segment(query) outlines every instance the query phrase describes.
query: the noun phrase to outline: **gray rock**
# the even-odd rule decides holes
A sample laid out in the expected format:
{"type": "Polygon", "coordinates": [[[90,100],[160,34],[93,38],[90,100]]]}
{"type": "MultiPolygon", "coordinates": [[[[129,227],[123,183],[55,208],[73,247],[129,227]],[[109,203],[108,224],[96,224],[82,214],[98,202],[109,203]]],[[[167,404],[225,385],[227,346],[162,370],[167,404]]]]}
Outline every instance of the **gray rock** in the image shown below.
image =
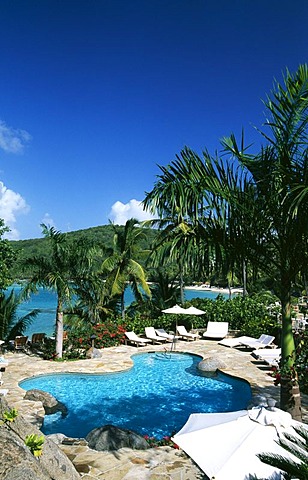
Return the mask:
{"type": "Polygon", "coordinates": [[[86,358],[90,359],[93,358],[100,358],[102,357],[102,353],[99,349],[92,347],[88,349],[86,353],[86,358]]]}
{"type": "Polygon", "coordinates": [[[63,403],[59,401],[49,393],[37,389],[33,389],[27,391],[24,397],[25,399],[35,401],[41,401],[43,405],[46,414],[53,414],[58,412],[62,412],[62,416],[66,416],[68,412],[67,407],[63,403]]]}
{"type": "MultiPolygon", "coordinates": [[[[42,437],[42,432],[33,425],[25,421],[21,415],[18,415],[14,421],[0,425],[0,479],[7,480],[79,480],[80,476],[71,462],[55,443],[47,437],[44,437],[44,442],[41,456],[37,459],[33,455],[25,444],[26,435],[35,434],[42,437]]],[[[5,398],[0,397],[0,418],[2,418],[4,412],[11,409],[5,398]]]]}
{"type": "Polygon", "coordinates": [[[122,429],[111,425],[107,425],[100,427],[93,430],[86,436],[89,448],[99,451],[112,451],[117,450],[123,448],[128,448],[142,450],[149,448],[149,445],[145,439],[140,435],[132,431],[126,429],[122,429]]]}
{"type": "Polygon", "coordinates": [[[205,358],[198,364],[198,368],[200,371],[207,372],[216,372],[217,369],[224,369],[226,368],[226,364],[220,359],[216,357],[207,357],[209,358],[205,358]]]}

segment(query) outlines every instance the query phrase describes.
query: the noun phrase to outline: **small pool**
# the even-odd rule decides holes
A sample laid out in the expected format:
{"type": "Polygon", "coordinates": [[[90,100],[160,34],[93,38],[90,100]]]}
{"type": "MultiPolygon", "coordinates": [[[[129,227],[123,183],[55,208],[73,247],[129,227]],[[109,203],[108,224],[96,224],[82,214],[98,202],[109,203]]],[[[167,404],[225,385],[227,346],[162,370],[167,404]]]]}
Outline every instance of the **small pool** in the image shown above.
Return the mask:
{"type": "Polygon", "coordinates": [[[45,416],[42,432],[46,434],[61,433],[73,437],[84,437],[94,428],[109,424],[135,431],[141,434],[160,438],[178,431],[186,422],[191,413],[235,411],[246,408],[251,396],[251,390],[248,382],[220,373],[210,378],[203,375],[196,367],[202,358],[196,355],[175,353],[169,354],[151,352],[132,356],[134,363],[133,369],[117,373],[91,374],[57,374],[38,376],[21,382],[20,387],[26,390],[39,389],[50,393],[65,404],[69,411],[68,415],[64,418],[59,414],[45,416]]]}

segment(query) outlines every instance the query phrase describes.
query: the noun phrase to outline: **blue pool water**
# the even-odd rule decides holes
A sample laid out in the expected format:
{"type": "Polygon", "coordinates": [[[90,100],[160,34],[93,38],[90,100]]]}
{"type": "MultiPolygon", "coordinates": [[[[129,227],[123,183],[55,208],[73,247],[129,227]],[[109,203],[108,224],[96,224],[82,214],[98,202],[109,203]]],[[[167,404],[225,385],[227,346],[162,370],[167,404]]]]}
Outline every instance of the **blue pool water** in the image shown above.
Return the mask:
{"type": "Polygon", "coordinates": [[[164,353],[146,353],[133,356],[134,365],[132,369],[118,373],[94,375],[86,374],[65,374],[45,375],[23,381],[19,385],[26,390],[36,388],[49,392],[68,407],[69,412],[66,418],[62,418],[60,414],[45,416],[44,424],[42,429],[45,434],[60,433],[73,437],[84,437],[94,428],[109,424],[159,438],[177,431],[184,425],[191,413],[235,411],[246,408],[251,396],[250,386],[247,382],[219,373],[213,378],[204,377],[196,367],[202,358],[196,355],[175,353],[165,355],[164,353]]]}

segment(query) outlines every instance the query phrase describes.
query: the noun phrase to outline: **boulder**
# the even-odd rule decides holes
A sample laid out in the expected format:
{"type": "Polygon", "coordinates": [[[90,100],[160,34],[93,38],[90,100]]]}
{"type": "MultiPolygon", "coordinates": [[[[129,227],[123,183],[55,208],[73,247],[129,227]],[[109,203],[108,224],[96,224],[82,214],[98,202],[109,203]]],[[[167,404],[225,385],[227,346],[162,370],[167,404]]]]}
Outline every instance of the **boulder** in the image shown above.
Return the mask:
{"type": "Polygon", "coordinates": [[[33,389],[27,391],[24,397],[25,399],[35,401],[41,401],[43,405],[46,414],[53,414],[58,412],[62,412],[62,416],[66,416],[68,412],[67,407],[63,403],[59,401],[49,393],[37,389],[33,389]]]}
{"type": "MultiPolygon", "coordinates": [[[[42,432],[33,425],[25,421],[20,413],[13,421],[0,424],[0,479],[6,480],[79,480],[80,476],[71,462],[68,458],[53,441],[45,437],[41,456],[37,458],[31,453],[25,442],[26,436],[34,434],[42,437],[42,432]]],[[[0,397],[0,418],[2,418],[4,412],[11,408],[3,397],[0,397]]]]}
{"type": "Polygon", "coordinates": [[[142,450],[149,448],[149,444],[147,442],[144,437],[132,431],[126,429],[122,429],[111,425],[106,425],[90,431],[86,438],[89,448],[99,451],[112,451],[117,450],[123,448],[128,448],[142,450]]]}
{"type": "Polygon", "coordinates": [[[87,351],[86,354],[86,358],[90,359],[93,358],[101,358],[102,356],[102,352],[98,349],[94,347],[90,347],[87,351]]]}
{"type": "Polygon", "coordinates": [[[207,357],[202,360],[198,365],[198,369],[203,372],[216,372],[218,368],[219,369],[224,369],[226,368],[226,364],[220,359],[216,357],[207,357]]]}

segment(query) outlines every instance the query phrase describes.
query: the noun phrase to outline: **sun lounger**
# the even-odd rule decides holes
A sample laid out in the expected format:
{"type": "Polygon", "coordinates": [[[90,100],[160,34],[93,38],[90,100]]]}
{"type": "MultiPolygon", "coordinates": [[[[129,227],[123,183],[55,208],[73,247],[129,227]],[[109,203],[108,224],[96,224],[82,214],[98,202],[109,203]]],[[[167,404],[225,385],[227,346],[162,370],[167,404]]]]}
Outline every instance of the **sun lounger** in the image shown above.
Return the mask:
{"type": "Polygon", "coordinates": [[[271,366],[278,366],[280,360],[281,354],[281,348],[265,349],[267,348],[263,349],[259,349],[255,350],[251,353],[256,359],[264,362],[271,366]]]}
{"type": "Polygon", "coordinates": [[[156,343],[160,344],[166,342],[168,339],[162,336],[157,335],[155,331],[154,327],[145,327],[145,334],[148,340],[149,339],[154,343],[152,344],[156,343]]]}
{"type": "Polygon", "coordinates": [[[143,338],[138,336],[133,332],[125,332],[125,336],[126,336],[128,341],[131,343],[135,344],[138,348],[139,345],[145,345],[151,343],[151,340],[143,338]]]}
{"type": "Polygon", "coordinates": [[[241,345],[241,342],[250,341],[256,340],[255,341],[259,340],[252,337],[246,336],[239,336],[241,337],[237,337],[224,339],[218,342],[218,344],[232,348],[236,347],[241,345]]]}
{"type": "Polygon", "coordinates": [[[256,349],[265,348],[269,346],[273,346],[270,344],[272,344],[275,338],[274,336],[266,335],[261,335],[260,339],[258,340],[240,342],[242,343],[240,344],[248,348],[256,349]]]}
{"type": "Polygon", "coordinates": [[[180,338],[181,337],[172,334],[168,334],[164,329],[155,329],[156,333],[161,337],[165,338],[170,341],[176,340],[180,338]]]}
{"type": "Polygon", "coordinates": [[[209,321],[207,325],[207,331],[203,333],[203,337],[208,338],[217,339],[221,339],[225,337],[228,333],[228,326],[229,326],[228,322],[217,322],[209,321]]]}
{"type": "Polygon", "coordinates": [[[16,336],[14,340],[14,350],[17,351],[25,351],[28,347],[27,340],[28,342],[28,336],[16,336]]]}
{"type": "Polygon", "coordinates": [[[186,326],[181,325],[179,326],[177,326],[177,332],[180,336],[181,337],[185,339],[194,341],[195,340],[201,337],[197,334],[195,334],[188,332],[187,331],[185,327],[186,326]]]}

